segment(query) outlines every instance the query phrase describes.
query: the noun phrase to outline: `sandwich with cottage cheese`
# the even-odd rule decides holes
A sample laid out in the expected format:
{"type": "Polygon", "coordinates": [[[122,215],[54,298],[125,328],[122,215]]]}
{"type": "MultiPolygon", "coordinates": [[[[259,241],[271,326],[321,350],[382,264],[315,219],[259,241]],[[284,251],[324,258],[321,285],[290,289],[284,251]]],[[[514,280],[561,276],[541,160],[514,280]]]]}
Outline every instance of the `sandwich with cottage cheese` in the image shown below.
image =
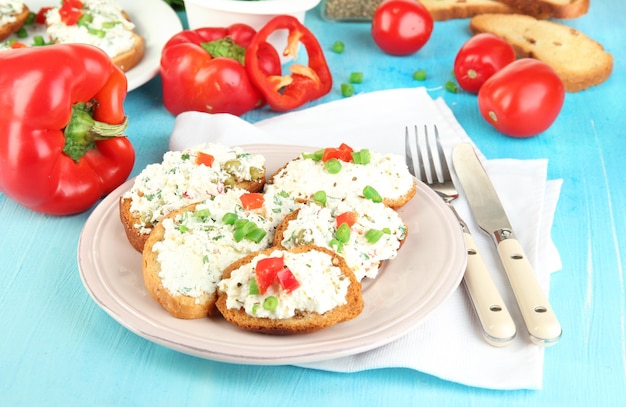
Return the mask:
{"type": "Polygon", "coordinates": [[[192,319],[215,315],[215,302],[217,298],[217,287],[221,280],[224,270],[231,264],[250,253],[265,249],[271,245],[276,227],[286,214],[294,210],[297,202],[281,191],[262,194],[239,189],[233,189],[199,203],[189,205],[170,214],[157,224],[146,242],[142,255],[142,272],[146,288],[153,298],[175,317],[185,319],[192,319]]]}
{"type": "Polygon", "coordinates": [[[0,0],[0,41],[4,40],[14,33],[20,30],[20,29],[26,21],[30,12],[28,7],[20,0],[0,0]]]}
{"type": "Polygon", "coordinates": [[[376,277],[383,262],[395,258],[408,233],[408,228],[396,211],[380,203],[355,195],[342,199],[330,198],[323,194],[318,194],[317,200],[305,204],[285,217],[277,229],[274,240],[274,245],[289,249],[304,245],[315,245],[329,248],[344,258],[347,264],[354,272],[358,281],[368,278],[372,279],[376,277]]]}
{"type": "Polygon", "coordinates": [[[134,248],[141,252],[150,233],[157,223],[168,214],[183,207],[223,193],[229,189],[240,188],[254,193],[262,190],[265,183],[265,158],[261,155],[248,153],[237,147],[230,147],[219,144],[208,143],[181,151],[170,151],[164,154],[162,162],[148,165],[136,178],[131,189],[120,197],[120,217],[129,241],[134,248]]]}
{"type": "Polygon", "coordinates": [[[311,152],[304,153],[281,168],[269,178],[267,181],[303,201],[311,201],[316,193],[323,191],[330,197],[341,199],[350,196],[363,196],[396,209],[402,206],[416,194],[416,180],[409,172],[403,158],[396,154],[372,152],[367,149],[356,150],[346,144],[342,144],[338,147],[331,147],[311,152]]]}
{"type": "Polygon", "coordinates": [[[96,46],[106,52],[120,69],[125,72],[137,65],[143,58],[145,51],[144,39],[134,31],[136,27],[130,20],[127,14],[115,0],[64,0],[60,6],[47,9],[44,14],[49,40],[55,43],[84,43],[96,46]]]}
{"type": "Polygon", "coordinates": [[[227,321],[243,329],[267,334],[284,335],[313,332],[358,317],[364,306],[361,290],[361,286],[343,258],[329,249],[308,245],[290,249],[270,248],[247,256],[233,263],[224,272],[222,281],[218,285],[217,308],[227,321]]]}

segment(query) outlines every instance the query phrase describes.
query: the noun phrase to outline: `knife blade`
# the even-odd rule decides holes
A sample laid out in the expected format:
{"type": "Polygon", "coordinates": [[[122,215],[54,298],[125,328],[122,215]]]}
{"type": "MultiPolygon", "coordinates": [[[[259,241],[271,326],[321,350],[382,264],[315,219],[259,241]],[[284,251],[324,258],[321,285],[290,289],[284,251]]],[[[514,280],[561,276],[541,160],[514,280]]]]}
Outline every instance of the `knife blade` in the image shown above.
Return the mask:
{"type": "Polygon", "coordinates": [[[521,245],[514,235],[512,227],[495,189],[470,143],[461,143],[454,148],[452,157],[455,170],[471,209],[473,215],[482,230],[489,234],[497,247],[497,251],[502,263],[531,340],[535,344],[542,346],[550,346],[558,342],[562,334],[562,328],[548,300],[541,287],[521,245]]]}

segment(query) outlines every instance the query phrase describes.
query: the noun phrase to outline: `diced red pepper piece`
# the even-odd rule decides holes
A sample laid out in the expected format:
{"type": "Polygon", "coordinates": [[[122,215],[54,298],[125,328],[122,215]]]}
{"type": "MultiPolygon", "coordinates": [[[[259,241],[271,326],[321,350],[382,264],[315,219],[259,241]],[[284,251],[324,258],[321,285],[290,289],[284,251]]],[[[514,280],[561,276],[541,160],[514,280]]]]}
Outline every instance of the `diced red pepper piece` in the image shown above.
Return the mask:
{"type": "Polygon", "coordinates": [[[210,154],[199,151],[196,158],[196,163],[199,165],[204,165],[208,167],[212,167],[214,160],[214,156],[210,154]]]}
{"type": "Polygon", "coordinates": [[[35,18],[35,22],[38,24],[46,24],[46,13],[54,7],[42,7],[37,14],[35,18]]]}
{"type": "Polygon", "coordinates": [[[344,223],[345,223],[350,227],[352,227],[356,222],[358,218],[358,217],[357,213],[349,211],[343,213],[336,216],[336,224],[337,228],[343,224],[344,223]]]}
{"type": "Polygon", "coordinates": [[[334,148],[330,147],[325,149],[322,156],[322,161],[325,162],[330,159],[334,158],[346,162],[352,162],[353,160],[352,154],[354,150],[351,147],[344,143],[342,143],[338,148],[334,148]]]}
{"type": "Polygon", "coordinates": [[[256,281],[261,294],[265,293],[269,287],[273,285],[277,278],[277,273],[284,269],[284,257],[269,257],[260,260],[257,262],[255,270],[256,281]]]}
{"type": "Polygon", "coordinates": [[[283,290],[289,293],[298,288],[300,284],[292,272],[289,268],[285,268],[277,273],[277,278],[283,290]]]}
{"type": "Polygon", "coordinates": [[[59,10],[59,13],[63,22],[68,26],[75,25],[83,14],[81,9],[83,8],[83,3],[78,0],[65,0],[59,10]]]}
{"type": "Polygon", "coordinates": [[[248,210],[257,209],[262,207],[264,203],[264,195],[261,193],[245,193],[240,196],[240,200],[244,209],[248,210]]]}

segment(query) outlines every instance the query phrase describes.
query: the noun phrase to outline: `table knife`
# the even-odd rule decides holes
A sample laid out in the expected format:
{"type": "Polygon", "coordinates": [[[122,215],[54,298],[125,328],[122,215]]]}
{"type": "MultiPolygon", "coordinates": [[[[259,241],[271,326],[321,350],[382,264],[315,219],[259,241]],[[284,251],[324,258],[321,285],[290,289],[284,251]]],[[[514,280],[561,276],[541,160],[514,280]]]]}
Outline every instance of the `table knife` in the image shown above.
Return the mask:
{"type": "Polygon", "coordinates": [[[513,230],[495,189],[471,145],[467,143],[461,143],[454,148],[452,157],[454,167],[474,217],[482,230],[489,234],[496,245],[498,254],[501,260],[531,340],[535,344],[542,346],[550,346],[558,342],[562,333],[560,324],[544,293],[528,260],[521,245],[514,235],[513,230]]]}

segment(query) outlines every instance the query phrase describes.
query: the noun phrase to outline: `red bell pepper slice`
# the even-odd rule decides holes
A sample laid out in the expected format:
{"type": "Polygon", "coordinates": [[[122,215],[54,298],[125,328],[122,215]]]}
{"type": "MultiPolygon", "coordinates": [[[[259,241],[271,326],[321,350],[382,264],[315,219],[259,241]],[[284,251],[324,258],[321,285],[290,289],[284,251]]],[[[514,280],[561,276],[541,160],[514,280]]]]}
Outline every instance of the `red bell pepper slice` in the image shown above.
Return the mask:
{"type": "Polygon", "coordinates": [[[247,50],[245,58],[245,65],[251,80],[261,92],[267,103],[273,110],[281,112],[293,109],[327,94],[332,87],[332,76],[321,46],[314,34],[294,17],[286,15],[280,15],[275,17],[262,27],[252,41],[247,50]],[[296,61],[299,45],[303,44],[307,54],[308,63],[306,66],[294,63],[290,65],[290,75],[269,75],[260,69],[259,56],[262,45],[273,32],[288,29],[287,45],[283,52],[283,56],[290,56],[296,61]]]}
{"type": "Polygon", "coordinates": [[[348,145],[343,143],[337,148],[331,147],[324,149],[322,156],[322,161],[325,162],[330,159],[333,158],[347,162],[352,162],[353,158],[352,154],[354,150],[348,145]]]}
{"type": "Polygon", "coordinates": [[[300,284],[292,272],[289,268],[285,268],[277,272],[277,278],[281,287],[285,292],[289,293],[298,288],[300,284]]]}
{"type": "MultiPolygon", "coordinates": [[[[244,24],[234,24],[228,27],[210,27],[183,31],[175,35],[166,43],[161,53],[160,70],[162,83],[163,104],[170,113],[177,114],[187,111],[198,111],[212,113],[228,113],[239,116],[264,104],[263,96],[252,83],[243,64],[246,49],[257,32],[252,28],[244,24]]],[[[259,64],[267,74],[278,74],[281,68],[278,53],[270,44],[260,44],[259,64]]]]}
{"type": "Polygon", "coordinates": [[[208,167],[212,166],[214,162],[214,156],[210,154],[199,151],[196,157],[196,163],[199,165],[204,165],[208,167]]]}
{"type": "Polygon", "coordinates": [[[82,44],[60,44],[48,46],[4,51],[0,53],[0,153],[0,190],[13,200],[35,211],[56,215],[74,214],[87,210],[104,195],[110,192],[126,180],[134,165],[135,154],[131,142],[121,134],[127,125],[123,104],[127,91],[127,80],[123,72],[112,63],[110,58],[98,48],[82,44]]]}
{"type": "Polygon", "coordinates": [[[358,216],[356,212],[348,211],[350,212],[345,212],[336,216],[336,224],[337,228],[343,224],[344,223],[346,223],[348,227],[352,227],[356,222],[358,218],[358,216]]]}

